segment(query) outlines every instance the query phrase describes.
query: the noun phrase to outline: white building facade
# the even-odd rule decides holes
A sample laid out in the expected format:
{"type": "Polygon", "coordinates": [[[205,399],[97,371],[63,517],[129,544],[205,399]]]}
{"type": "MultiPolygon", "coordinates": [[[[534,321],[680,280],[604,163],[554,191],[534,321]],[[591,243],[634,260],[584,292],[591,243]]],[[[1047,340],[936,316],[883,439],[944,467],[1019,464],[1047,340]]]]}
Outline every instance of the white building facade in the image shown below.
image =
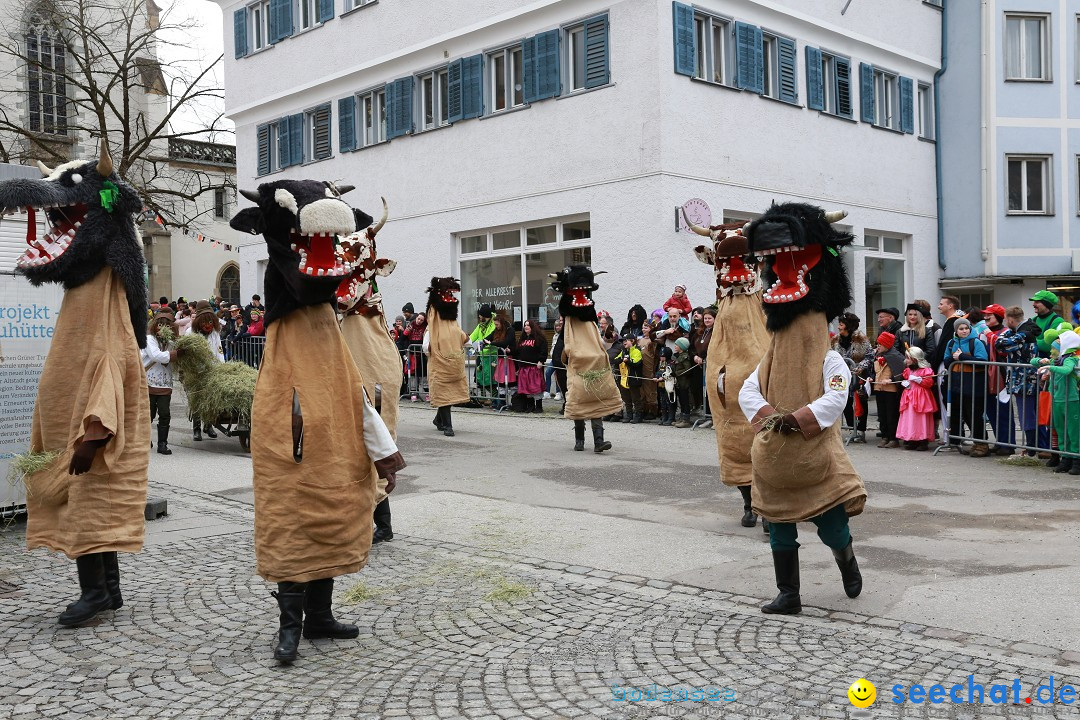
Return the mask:
{"type": "MultiPolygon", "coordinates": [[[[424,6],[398,0],[342,5],[343,0],[280,0],[251,4],[221,0],[225,21],[227,113],[237,126],[237,184],[248,187],[280,178],[332,180],[358,186],[347,199],[376,216],[381,194],[390,202],[391,220],[381,234],[380,253],[398,261],[397,271],[380,286],[391,313],[407,301],[421,306],[430,277],[449,274],[463,279],[463,325],[473,322],[475,305],[489,301],[514,319],[539,318],[547,327],[555,320],[546,274],[578,261],[605,271],[596,302],[620,320],[633,303],[657,307],[682,282],[694,304],[710,304],[715,286],[711,269],[694,258],[697,236],[678,229],[676,209],[689,201],[699,220],[749,219],[773,202],[800,201],[846,211],[858,246],[846,254],[853,282],[855,312],[866,318],[875,308],[937,294],[935,161],[929,88],[940,58],[940,11],[928,3],[879,1],[853,2],[845,13],[825,0],[705,0],[693,5],[667,0],[534,0],[501,3],[497,15],[481,0],[424,6]]],[[[266,248],[250,244],[241,254],[242,294],[260,293],[266,248]]]]}

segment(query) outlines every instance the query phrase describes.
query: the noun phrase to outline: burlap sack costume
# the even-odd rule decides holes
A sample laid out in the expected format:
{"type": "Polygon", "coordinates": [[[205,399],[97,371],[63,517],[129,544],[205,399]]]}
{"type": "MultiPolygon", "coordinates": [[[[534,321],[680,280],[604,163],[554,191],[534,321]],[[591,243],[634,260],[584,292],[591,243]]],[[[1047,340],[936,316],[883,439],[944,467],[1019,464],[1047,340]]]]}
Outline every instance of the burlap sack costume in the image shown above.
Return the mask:
{"type": "Polygon", "coordinates": [[[111,551],[135,553],[142,549],[149,455],[149,413],[146,378],[132,326],[125,288],[111,267],[106,266],[92,280],[65,292],[52,339],[53,348],[44,364],[32,421],[31,446],[32,452],[61,451],[62,455],[48,467],[27,477],[27,548],[45,547],[73,558],[88,554],[111,551]],[[93,430],[102,428],[113,436],[97,454],[88,473],[76,476],[67,474],[73,449],[85,436],[89,441],[106,435],[93,430]]]}
{"type": "Polygon", "coordinates": [[[328,304],[299,307],[270,325],[252,407],[251,440],[255,502],[255,542],[258,573],[270,582],[303,582],[357,572],[367,563],[373,529],[371,519],[376,497],[376,473],[365,446],[363,431],[363,380],[341,334],[333,308],[328,304]],[[293,429],[294,394],[304,423],[302,460],[294,460],[293,429]]]}
{"type": "MultiPolygon", "coordinates": [[[[341,331],[362,378],[369,397],[375,402],[377,384],[380,390],[380,415],[395,441],[399,405],[399,392],[402,375],[402,364],[401,357],[385,323],[385,316],[380,313],[376,315],[346,314],[341,321],[341,331]]],[[[376,505],[387,497],[385,479],[377,478],[376,505]]]]}
{"type": "Polygon", "coordinates": [[[429,340],[428,373],[431,406],[437,408],[469,402],[469,395],[465,364],[465,353],[464,346],[468,338],[456,320],[443,320],[434,308],[429,307],[427,316],[429,340]]]}
{"type": "Polygon", "coordinates": [[[760,292],[749,294],[738,292],[717,300],[717,312],[709,346],[705,377],[706,388],[716,436],[722,483],[731,487],[749,486],[753,478],[751,447],[755,434],[738,404],[739,393],[746,378],[753,372],[769,344],[769,338],[762,309],[760,292]],[[724,401],[721,402],[717,381],[720,370],[724,369],[724,401]]]}
{"type": "MultiPolygon", "coordinates": [[[[842,442],[840,424],[836,423],[808,441],[800,433],[784,434],[768,430],[755,434],[751,453],[753,468],[752,497],[753,510],[771,522],[796,523],[815,517],[842,503],[849,517],[862,513],[867,495],[861,479],[852,466],[842,442]]],[[[790,325],[777,331],[759,367],[760,388],[765,398],[778,414],[794,413],[823,395],[822,365],[830,345],[824,313],[812,312],[797,317],[790,325]]]]}
{"type": "Polygon", "coordinates": [[[599,332],[596,325],[567,316],[564,321],[564,341],[563,360],[567,368],[567,391],[564,417],[573,420],[597,419],[622,410],[622,401],[612,373],[609,358],[601,343],[599,332]]]}

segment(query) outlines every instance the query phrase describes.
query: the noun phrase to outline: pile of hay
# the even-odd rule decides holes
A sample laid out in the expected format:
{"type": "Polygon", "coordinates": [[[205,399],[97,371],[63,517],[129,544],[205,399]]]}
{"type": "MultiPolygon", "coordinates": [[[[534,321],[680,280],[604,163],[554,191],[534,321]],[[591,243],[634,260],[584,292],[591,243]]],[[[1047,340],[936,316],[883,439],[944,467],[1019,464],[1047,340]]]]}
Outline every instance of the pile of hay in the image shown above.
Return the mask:
{"type": "Polygon", "coordinates": [[[233,361],[222,363],[216,361],[205,337],[193,333],[181,337],[176,343],[178,354],[174,362],[187,395],[191,413],[207,422],[214,421],[223,416],[237,416],[241,425],[249,424],[254,390],[258,372],[246,364],[233,361]]]}
{"type": "Polygon", "coordinates": [[[28,495],[33,495],[33,486],[29,478],[36,473],[48,467],[58,459],[64,453],[60,451],[51,451],[37,452],[29,451],[23,454],[14,455],[11,459],[8,471],[8,482],[15,487],[21,482],[24,486],[28,495]]]}

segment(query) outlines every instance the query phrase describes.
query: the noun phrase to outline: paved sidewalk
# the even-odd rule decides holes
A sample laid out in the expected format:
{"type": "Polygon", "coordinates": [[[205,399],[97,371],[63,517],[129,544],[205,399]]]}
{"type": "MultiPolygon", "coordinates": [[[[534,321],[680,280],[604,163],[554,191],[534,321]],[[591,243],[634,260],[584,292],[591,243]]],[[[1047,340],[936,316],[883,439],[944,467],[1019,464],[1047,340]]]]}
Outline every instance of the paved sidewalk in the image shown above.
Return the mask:
{"type": "Polygon", "coordinates": [[[102,615],[93,626],[68,631],[55,624],[55,616],[77,593],[73,562],[41,552],[25,553],[21,524],[0,530],[0,667],[0,718],[96,717],[197,718],[583,718],[723,717],[727,718],[1076,717],[1076,707],[1025,705],[1000,706],[930,705],[892,705],[890,687],[897,683],[962,682],[971,671],[986,686],[1019,678],[1026,693],[1054,676],[1058,684],[1080,681],[1080,658],[1057,649],[1029,646],[917,625],[809,608],[803,617],[778,618],[761,615],[757,599],[665,581],[516,555],[502,536],[471,545],[404,536],[374,548],[368,569],[337,581],[338,615],[362,627],[358,641],[302,641],[300,660],[291,668],[278,667],[271,659],[277,610],[268,585],[254,574],[251,506],[220,496],[155,484],[151,493],[168,499],[170,516],[148,524],[148,544],[142,555],[121,557],[125,607],[102,615]],[[616,701],[613,691],[649,688],[730,691],[731,700],[674,703],[616,701]],[[870,711],[855,710],[846,699],[847,686],[862,676],[877,684],[879,700],[870,711]]]}

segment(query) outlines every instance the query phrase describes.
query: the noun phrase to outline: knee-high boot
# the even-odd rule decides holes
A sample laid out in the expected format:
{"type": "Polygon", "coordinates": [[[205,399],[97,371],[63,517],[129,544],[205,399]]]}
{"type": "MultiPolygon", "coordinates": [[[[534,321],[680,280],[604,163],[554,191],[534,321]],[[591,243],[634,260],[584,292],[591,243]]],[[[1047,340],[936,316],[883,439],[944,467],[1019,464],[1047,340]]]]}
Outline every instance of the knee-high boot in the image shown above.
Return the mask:
{"type": "Polygon", "coordinates": [[[438,407],[436,413],[435,417],[432,421],[438,431],[442,432],[444,428],[444,407],[438,407]]]}
{"type": "Polygon", "coordinates": [[[393,536],[389,498],[387,497],[377,504],[374,510],[373,517],[375,525],[372,541],[373,544],[385,541],[391,540],[393,536]]]}
{"type": "Polygon", "coordinates": [[[742,527],[755,527],[757,523],[757,515],[752,511],[751,491],[751,487],[748,485],[738,487],[744,501],[744,514],[741,520],[742,527]]]}
{"type": "Polygon", "coordinates": [[[447,405],[442,408],[443,412],[443,435],[449,437],[454,437],[455,433],[452,424],[452,418],[451,416],[452,406],[447,405]]]}
{"type": "Polygon", "coordinates": [[[172,452],[168,445],[168,438],[170,426],[159,421],[158,428],[158,442],[157,453],[165,455],[171,455],[172,452]]]}
{"type": "Polygon", "coordinates": [[[584,451],[585,435],[585,424],[584,420],[574,420],[575,443],[574,448],[575,451],[584,451]]]}
{"type": "Polygon", "coordinates": [[[594,453],[601,453],[612,448],[612,444],[608,441],[604,441],[604,429],[602,420],[594,419],[590,421],[594,440],[594,453]]]}
{"type": "Polygon", "coordinates": [[[278,582],[278,591],[270,593],[276,598],[279,608],[279,636],[277,645],[274,651],[274,658],[283,664],[290,664],[295,660],[298,654],[298,646],[303,627],[303,616],[305,601],[305,591],[307,583],[278,582]]]}
{"type": "Polygon", "coordinates": [[[105,574],[102,553],[92,553],[76,558],[76,563],[81,594],[79,599],[68,606],[58,619],[60,625],[68,627],[76,626],[88,621],[102,611],[110,608],[113,603],[105,584],[105,574]]]}
{"type": "Polygon", "coordinates": [[[358,637],[360,631],[356,626],[340,623],[334,618],[331,607],[334,582],[334,578],[328,578],[308,582],[304,603],[303,638],[310,639],[328,638],[339,639],[350,639],[358,637]]]}
{"type": "Polygon", "coordinates": [[[123,600],[120,587],[120,573],[118,563],[118,557],[115,551],[102,553],[102,557],[105,585],[111,600],[111,609],[120,609],[123,605],[123,600]]]}
{"type": "Polygon", "coordinates": [[[793,550],[776,550],[772,551],[776,584],[780,592],[774,600],[761,608],[762,612],[768,614],[797,614],[801,612],[800,584],[798,552],[797,548],[793,550]]]}
{"type": "Polygon", "coordinates": [[[833,555],[841,572],[844,588],[848,597],[853,598],[858,597],[862,588],[862,578],[857,561],[854,555],[852,541],[842,550],[833,549],[833,555]]]}

